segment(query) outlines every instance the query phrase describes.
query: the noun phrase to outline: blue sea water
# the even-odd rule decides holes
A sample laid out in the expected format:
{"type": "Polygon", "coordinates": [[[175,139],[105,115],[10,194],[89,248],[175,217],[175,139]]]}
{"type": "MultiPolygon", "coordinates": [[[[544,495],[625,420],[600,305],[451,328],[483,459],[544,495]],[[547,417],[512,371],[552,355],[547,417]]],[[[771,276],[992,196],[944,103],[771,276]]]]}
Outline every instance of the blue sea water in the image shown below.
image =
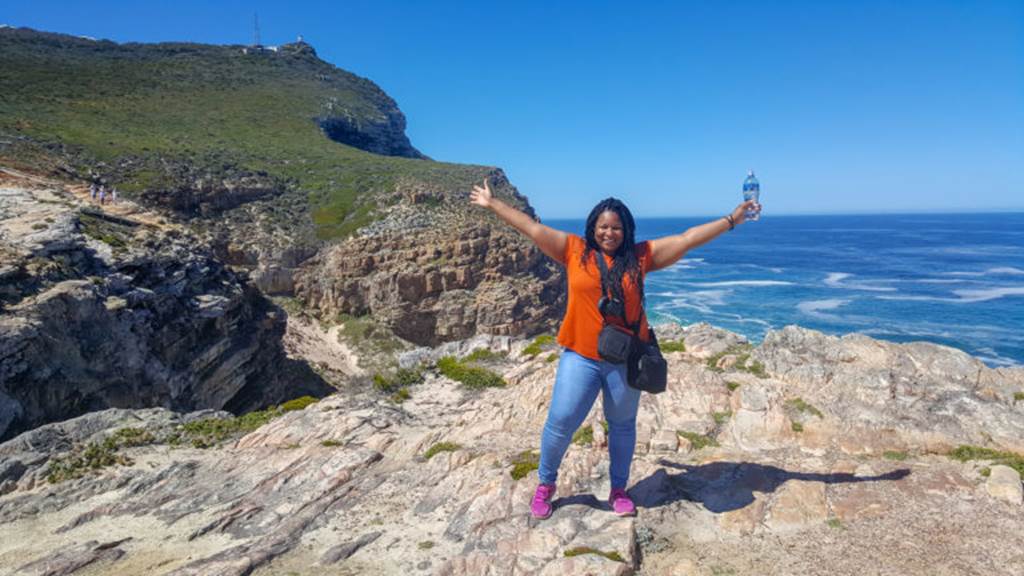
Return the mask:
{"type": "MultiPolygon", "coordinates": [[[[1024,365],[1024,213],[977,214],[778,216],[764,215],[760,221],[748,223],[687,254],[678,264],[648,276],[646,287],[648,312],[654,322],[672,320],[687,324],[703,320],[760,341],[768,330],[794,324],[837,335],[856,332],[895,342],[927,341],[960,348],[992,366],[1024,365]]],[[[638,219],[637,233],[639,241],[674,234],[709,220],[705,218],[638,219]]],[[[583,235],[583,220],[545,221],[558,229],[583,235]]]]}

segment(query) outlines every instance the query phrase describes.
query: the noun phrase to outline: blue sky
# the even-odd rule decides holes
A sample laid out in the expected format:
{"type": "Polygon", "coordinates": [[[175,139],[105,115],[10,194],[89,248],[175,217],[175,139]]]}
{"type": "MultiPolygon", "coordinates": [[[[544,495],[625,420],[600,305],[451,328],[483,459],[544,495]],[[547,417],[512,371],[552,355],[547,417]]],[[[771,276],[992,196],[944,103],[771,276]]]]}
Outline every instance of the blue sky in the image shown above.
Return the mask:
{"type": "Polygon", "coordinates": [[[190,41],[227,44],[251,42],[253,13],[258,11],[264,45],[289,42],[301,33],[325,60],[373,80],[394,98],[408,118],[408,135],[419,149],[437,160],[501,166],[544,218],[584,217],[592,203],[611,194],[624,199],[639,216],[718,215],[736,204],[747,168],[754,168],[761,179],[765,214],[1024,210],[1024,1],[776,2],[391,2],[387,1],[307,2],[102,1],[74,2],[5,0],[0,7],[0,23],[123,41],[190,41]]]}

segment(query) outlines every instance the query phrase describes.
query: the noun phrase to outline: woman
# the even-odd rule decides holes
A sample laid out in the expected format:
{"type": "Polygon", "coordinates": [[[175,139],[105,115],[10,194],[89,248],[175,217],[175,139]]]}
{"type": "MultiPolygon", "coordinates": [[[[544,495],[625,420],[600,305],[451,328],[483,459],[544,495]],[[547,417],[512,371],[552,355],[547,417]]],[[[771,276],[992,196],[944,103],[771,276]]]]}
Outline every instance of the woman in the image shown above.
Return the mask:
{"type": "Polygon", "coordinates": [[[543,520],[551,515],[558,468],[574,433],[588,414],[599,392],[603,394],[604,415],[608,424],[611,488],[608,503],[617,515],[635,515],[636,509],[626,490],[635,443],[637,414],[640,392],[628,385],[626,365],[606,363],[598,354],[598,335],[605,321],[598,306],[603,294],[597,257],[604,258],[610,272],[612,297],[625,305],[625,325],[639,323],[639,337],[648,342],[650,335],[640,296],[645,273],[671,266],[690,250],[704,244],[745,221],[745,211],[761,209],[754,201],[743,202],[729,215],[689,229],[682,233],[636,244],[634,219],[626,206],[614,197],[604,200],[594,207],[587,219],[584,238],[553,229],[534,220],[524,213],[494,197],[485,178],[483,186],[475,185],[470,195],[471,202],[492,210],[498,217],[530,238],[542,252],[565,267],[568,280],[568,303],[558,337],[559,344],[565,348],[558,367],[547,420],[542,433],[538,485],[531,504],[531,514],[543,520]]]}

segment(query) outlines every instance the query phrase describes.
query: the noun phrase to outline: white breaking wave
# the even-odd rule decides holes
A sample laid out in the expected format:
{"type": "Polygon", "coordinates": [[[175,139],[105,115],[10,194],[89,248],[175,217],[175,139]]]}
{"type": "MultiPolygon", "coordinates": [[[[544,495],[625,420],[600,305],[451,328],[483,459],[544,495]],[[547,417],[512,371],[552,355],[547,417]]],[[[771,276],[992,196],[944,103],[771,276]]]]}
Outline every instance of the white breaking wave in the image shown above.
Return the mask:
{"type": "Polygon", "coordinates": [[[828,310],[833,310],[851,302],[845,299],[826,299],[824,300],[814,300],[801,302],[795,307],[801,312],[807,315],[821,319],[832,320],[839,320],[839,316],[822,312],[828,310]]]}
{"type": "Polygon", "coordinates": [[[992,348],[985,347],[977,349],[974,354],[980,359],[994,366],[1009,367],[1019,366],[1019,363],[1012,359],[1006,358],[1001,356],[992,348]]]}
{"type": "Polygon", "coordinates": [[[686,285],[698,287],[722,287],[745,286],[763,287],[764,286],[779,286],[792,285],[795,283],[787,281],[765,280],[740,280],[736,281],[698,282],[685,282],[686,285]]]}
{"type": "Polygon", "coordinates": [[[891,292],[897,291],[897,289],[889,286],[878,286],[864,282],[843,282],[852,276],[851,274],[838,272],[829,273],[824,283],[830,287],[847,289],[868,291],[891,292]]]}
{"type": "Polygon", "coordinates": [[[876,298],[884,300],[929,301],[955,303],[974,303],[993,300],[1008,296],[1024,295],[1024,287],[1000,287],[1002,288],[954,290],[954,292],[959,298],[938,297],[928,296],[911,296],[907,295],[895,296],[877,296],[876,298]]]}
{"type": "Polygon", "coordinates": [[[1024,287],[1003,287],[1001,288],[979,289],[973,289],[955,290],[954,293],[961,297],[965,302],[979,302],[1001,298],[1005,296],[1020,295],[1024,295],[1024,287]]]}
{"type": "Polygon", "coordinates": [[[944,275],[978,277],[988,275],[1024,275],[1024,270],[1013,267],[994,267],[982,272],[955,271],[943,273],[944,275]]]}

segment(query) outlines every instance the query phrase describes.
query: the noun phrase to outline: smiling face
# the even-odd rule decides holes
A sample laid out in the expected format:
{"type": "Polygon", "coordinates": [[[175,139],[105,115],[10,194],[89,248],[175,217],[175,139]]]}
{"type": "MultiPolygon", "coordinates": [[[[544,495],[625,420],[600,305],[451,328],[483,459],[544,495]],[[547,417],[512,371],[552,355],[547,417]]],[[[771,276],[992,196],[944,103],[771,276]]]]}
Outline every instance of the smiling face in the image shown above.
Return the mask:
{"type": "Polygon", "coordinates": [[[596,222],[594,230],[594,237],[598,245],[604,253],[610,256],[614,254],[623,243],[624,235],[623,225],[618,214],[610,210],[606,210],[600,214],[596,222]]]}

